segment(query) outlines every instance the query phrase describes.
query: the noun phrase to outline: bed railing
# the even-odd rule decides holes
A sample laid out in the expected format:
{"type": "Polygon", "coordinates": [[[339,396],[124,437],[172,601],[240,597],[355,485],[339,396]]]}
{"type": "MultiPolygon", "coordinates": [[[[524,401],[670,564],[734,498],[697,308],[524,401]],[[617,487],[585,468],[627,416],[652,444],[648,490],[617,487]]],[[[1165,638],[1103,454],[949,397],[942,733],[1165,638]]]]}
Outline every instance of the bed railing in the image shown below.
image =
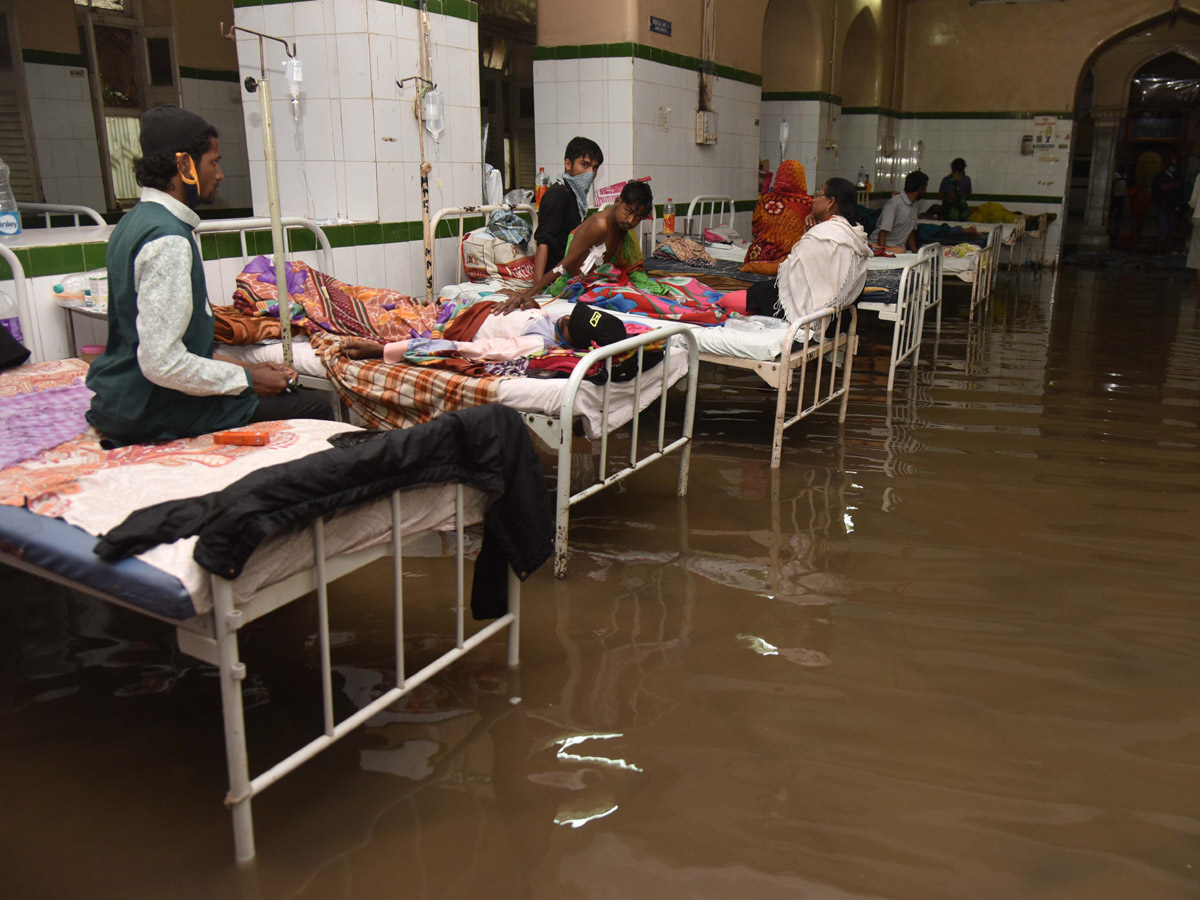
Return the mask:
{"type": "Polygon", "coordinates": [[[569,377],[558,418],[524,414],[527,425],[551,447],[557,449],[558,467],[556,494],[555,573],[558,578],[565,575],[570,507],[673,452],[681,451],[680,468],[677,483],[677,496],[686,496],[698,378],[698,342],[690,327],[679,323],[673,323],[591,351],[580,360],[569,377]],[[598,363],[603,363],[608,377],[604,385],[602,405],[598,478],[594,483],[576,492],[571,493],[571,447],[576,398],[581,382],[589,370],[598,363]],[[634,381],[629,462],[610,474],[608,451],[610,437],[609,418],[613,358],[636,349],[638,366],[634,381]],[[685,414],[680,436],[669,442],[665,438],[666,410],[672,348],[680,341],[688,354],[685,414]],[[651,453],[640,457],[639,437],[642,387],[646,379],[660,379],[658,426],[651,453]],[[664,357],[655,370],[643,371],[643,360],[646,346],[665,340],[664,357]]]}
{"type": "MultiPolygon", "coordinates": [[[[444,221],[457,220],[459,249],[456,255],[456,284],[464,279],[464,265],[462,249],[462,240],[465,236],[465,221],[467,217],[483,216],[486,224],[486,217],[492,212],[498,210],[513,211],[530,215],[533,230],[536,231],[538,224],[538,215],[537,208],[530,204],[503,204],[494,205],[447,207],[434,212],[430,222],[430,230],[435,238],[433,243],[436,248],[437,227],[444,221]]],[[[436,249],[433,257],[436,258],[436,249]]]]}
{"type": "Polygon", "coordinates": [[[460,483],[455,486],[456,583],[455,646],[413,673],[407,670],[404,657],[403,568],[400,490],[391,494],[392,537],[390,543],[326,559],[323,520],[319,519],[311,525],[314,542],[314,565],[258,593],[246,606],[235,606],[232,582],[212,576],[213,608],[211,617],[189,621],[176,629],[181,650],[219,668],[229,783],[225,804],[232,810],[236,858],[243,862],[255,856],[251,802],[253,798],[500,631],[507,629],[507,665],[515,668],[519,659],[520,580],[508,569],[508,612],[469,636],[465,634],[466,581],[464,571],[464,489],[460,483]],[[315,590],[317,595],[318,636],[324,733],[259,774],[250,776],[241,685],[248,672],[239,657],[237,632],[244,625],[299,596],[315,590]],[[386,555],[392,555],[395,670],[395,686],[341,721],[334,719],[328,583],[386,555]]]}
{"type": "MultiPolygon", "coordinates": [[[[779,362],[774,364],[776,368],[776,409],[772,445],[771,466],[776,469],[781,462],[783,436],[785,431],[834,400],[840,400],[839,421],[844,421],[849,397],[849,388],[854,356],[857,350],[857,309],[852,305],[842,308],[826,307],[789,324],[779,362]],[[788,415],[788,399],[794,385],[796,393],[793,411],[788,415]],[[802,342],[801,348],[788,351],[798,339],[802,342]],[[839,366],[842,371],[841,380],[836,376],[839,366]]],[[[766,379],[765,367],[760,364],[760,376],[766,379]]]]}
{"type": "Polygon", "coordinates": [[[695,234],[703,247],[706,243],[704,236],[705,229],[722,224],[727,211],[728,221],[732,226],[734,210],[732,197],[719,195],[697,195],[689,203],[685,233],[690,236],[695,234]]]}
{"type": "Polygon", "coordinates": [[[97,210],[82,205],[21,202],[17,204],[19,213],[38,214],[44,216],[44,228],[53,228],[51,219],[52,215],[72,215],[74,227],[81,227],[81,216],[90,219],[90,225],[104,226],[108,224],[97,210]]]}
{"type": "MultiPolygon", "coordinates": [[[[269,233],[271,226],[271,219],[267,217],[245,217],[239,218],[203,220],[195,229],[197,234],[237,233],[239,239],[242,256],[244,263],[256,254],[249,253],[246,237],[249,232],[264,231],[269,233]]],[[[318,263],[317,268],[322,272],[333,272],[332,248],[323,229],[311,220],[299,217],[282,217],[281,223],[285,231],[285,241],[288,229],[306,229],[313,235],[317,245],[318,263]]],[[[288,250],[286,255],[291,256],[295,251],[288,250]]]]}
{"type": "Polygon", "coordinates": [[[22,327],[24,346],[32,351],[36,343],[33,332],[35,325],[28,299],[27,283],[22,263],[13,251],[7,246],[0,242],[0,256],[8,265],[12,273],[13,290],[18,308],[18,317],[22,327]]]}
{"type": "Polygon", "coordinates": [[[896,371],[900,364],[911,356],[914,382],[919,358],[919,351],[925,313],[931,305],[934,258],[940,254],[941,248],[937,246],[936,251],[922,257],[919,253],[917,260],[903,268],[899,285],[897,300],[894,304],[860,299],[857,305],[863,309],[876,312],[882,320],[894,322],[887,388],[889,394],[893,391],[896,371]]]}

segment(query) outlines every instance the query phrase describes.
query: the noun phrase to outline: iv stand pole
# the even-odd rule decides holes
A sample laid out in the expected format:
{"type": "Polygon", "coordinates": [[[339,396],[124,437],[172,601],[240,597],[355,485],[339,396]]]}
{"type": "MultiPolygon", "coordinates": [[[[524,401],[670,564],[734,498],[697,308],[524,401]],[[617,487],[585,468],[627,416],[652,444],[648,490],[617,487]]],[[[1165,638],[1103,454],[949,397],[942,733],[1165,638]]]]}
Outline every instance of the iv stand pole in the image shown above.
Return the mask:
{"type": "Polygon", "coordinates": [[[296,57],[296,46],[294,42],[289,46],[287,40],[234,25],[226,32],[222,21],[220,28],[224,38],[236,41],[236,32],[241,31],[258,37],[260,61],[260,77],[257,81],[248,75],[243,85],[250,93],[258,91],[263,127],[263,137],[267,192],[277,290],[277,297],[283,352],[283,363],[290,369],[293,365],[291,330],[291,297],[287,282],[286,250],[285,237],[281,221],[273,124],[270,101],[270,88],[265,66],[263,45],[264,39],[281,42],[289,59],[296,57]]]}

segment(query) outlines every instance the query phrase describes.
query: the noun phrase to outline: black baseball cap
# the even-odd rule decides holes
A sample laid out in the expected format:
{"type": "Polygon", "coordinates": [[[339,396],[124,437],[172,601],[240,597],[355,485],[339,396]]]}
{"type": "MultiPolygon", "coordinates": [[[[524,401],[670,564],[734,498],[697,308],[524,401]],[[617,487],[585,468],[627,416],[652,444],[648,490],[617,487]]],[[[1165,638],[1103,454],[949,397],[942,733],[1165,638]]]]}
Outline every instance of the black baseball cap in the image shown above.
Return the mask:
{"type": "Polygon", "coordinates": [[[577,302],[570,316],[568,326],[572,342],[577,346],[608,345],[629,337],[622,321],[614,315],[583,303],[577,302]]]}
{"type": "Polygon", "coordinates": [[[198,115],[174,105],[169,104],[152,108],[144,113],[141,118],[140,145],[144,157],[160,153],[181,152],[207,131],[213,128],[207,121],[198,115]]]}

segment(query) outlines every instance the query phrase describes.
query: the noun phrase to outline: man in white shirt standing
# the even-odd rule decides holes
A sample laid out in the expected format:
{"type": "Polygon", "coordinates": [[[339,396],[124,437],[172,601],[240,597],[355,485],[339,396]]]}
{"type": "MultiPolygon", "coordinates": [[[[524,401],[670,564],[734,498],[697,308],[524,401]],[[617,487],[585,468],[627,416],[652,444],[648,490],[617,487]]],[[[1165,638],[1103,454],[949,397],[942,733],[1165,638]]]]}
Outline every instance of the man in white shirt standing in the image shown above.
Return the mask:
{"type": "Polygon", "coordinates": [[[924,193],[928,185],[929,177],[918,169],[906,175],[904,191],[893,196],[884,207],[877,226],[870,238],[870,243],[883,247],[905,247],[911,252],[917,252],[916,228],[918,219],[917,202],[924,193]]]}

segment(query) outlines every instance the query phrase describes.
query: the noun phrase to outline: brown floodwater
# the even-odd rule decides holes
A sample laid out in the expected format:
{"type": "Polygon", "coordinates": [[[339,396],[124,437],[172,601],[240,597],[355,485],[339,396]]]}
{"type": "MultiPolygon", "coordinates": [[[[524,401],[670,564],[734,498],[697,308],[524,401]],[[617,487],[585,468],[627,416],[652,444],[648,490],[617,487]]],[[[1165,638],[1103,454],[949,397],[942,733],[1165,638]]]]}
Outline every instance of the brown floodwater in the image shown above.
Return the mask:
{"type": "MultiPolygon", "coordinates": [[[[580,898],[786,898],[922,900],[1138,900],[1200,897],[1200,311],[1191,273],[1069,269],[1002,276],[991,306],[969,321],[961,290],[950,292],[940,338],[927,333],[916,384],[904,372],[891,405],[885,399],[887,334],[867,320],[847,421],[823,413],[786,435],[782,470],[768,468],[770,398],[747,377],[721,379],[706,369],[688,499],[676,500],[672,465],[652,467],[618,490],[583,503],[573,518],[569,578],[555,582],[548,565],[525,584],[521,669],[506,671],[501,640],[461,662],[254,801],[258,862],[240,869],[233,864],[217,683],[212,669],[178,653],[170,628],[5,568],[0,571],[0,896],[7,898],[580,898]]],[[[241,640],[254,770],[319,732],[312,603],[302,602],[246,629],[241,640]]],[[[339,582],[334,602],[338,704],[343,715],[387,685],[387,565],[339,582]]],[[[411,659],[446,646],[452,631],[447,560],[415,560],[408,586],[411,659]]]]}

